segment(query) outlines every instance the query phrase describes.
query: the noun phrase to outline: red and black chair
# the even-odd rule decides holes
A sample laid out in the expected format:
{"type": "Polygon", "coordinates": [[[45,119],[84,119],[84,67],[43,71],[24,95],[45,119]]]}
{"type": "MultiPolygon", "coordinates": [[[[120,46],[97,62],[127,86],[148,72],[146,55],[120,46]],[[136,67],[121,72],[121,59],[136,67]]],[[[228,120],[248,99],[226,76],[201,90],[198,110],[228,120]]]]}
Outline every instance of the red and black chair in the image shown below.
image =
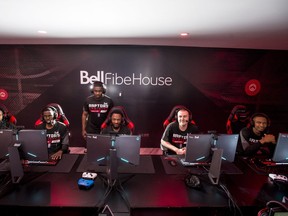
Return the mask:
{"type": "Polygon", "coordinates": [[[246,105],[235,105],[232,110],[227,120],[226,125],[226,130],[227,134],[239,134],[240,130],[245,127],[248,126],[249,126],[250,120],[250,116],[251,112],[246,105]]]}
{"type": "Polygon", "coordinates": [[[113,114],[116,110],[121,113],[122,113],[123,118],[122,121],[123,119],[123,124],[127,126],[131,131],[133,133],[135,129],[135,125],[134,124],[129,118],[123,106],[116,106],[112,107],[108,114],[106,119],[105,120],[102,124],[101,126],[101,130],[102,130],[107,127],[107,126],[111,124],[111,118],[112,112],[113,114]]]}

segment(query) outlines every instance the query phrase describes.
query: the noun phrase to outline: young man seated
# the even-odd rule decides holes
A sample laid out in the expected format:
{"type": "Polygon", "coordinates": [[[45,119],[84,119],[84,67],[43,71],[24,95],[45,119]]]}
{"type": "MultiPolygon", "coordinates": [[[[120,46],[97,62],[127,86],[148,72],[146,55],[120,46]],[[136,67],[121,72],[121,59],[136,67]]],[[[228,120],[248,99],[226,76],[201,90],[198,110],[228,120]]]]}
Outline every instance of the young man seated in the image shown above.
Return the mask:
{"type": "Polygon", "coordinates": [[[57,121],[57,110],[55,110],[55,108],[51,106],[52,107],[47,107],[42,110],[42,112],[43,122],[35,127],[37,129],[46,129],[47,133],[47,142],[49,155],[52,160],[57,160],[62,158],[63,153],[65,153],[69,152],[69,133],[67,128],[65,124],[59,121],[57,121]]]}

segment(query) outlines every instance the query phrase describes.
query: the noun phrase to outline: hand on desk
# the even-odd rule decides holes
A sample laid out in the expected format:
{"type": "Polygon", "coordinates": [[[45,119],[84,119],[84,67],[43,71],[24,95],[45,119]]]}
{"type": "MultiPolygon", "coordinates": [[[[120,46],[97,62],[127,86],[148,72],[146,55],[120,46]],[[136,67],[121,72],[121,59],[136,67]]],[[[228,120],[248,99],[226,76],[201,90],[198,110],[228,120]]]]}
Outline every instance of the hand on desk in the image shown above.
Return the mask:
{"type": "Polygon", "coordinates": [[[63,152],[64,151],[60,150],[50,156],[51,159],[54,160],[60,160],[62,158],[63,152]]]}

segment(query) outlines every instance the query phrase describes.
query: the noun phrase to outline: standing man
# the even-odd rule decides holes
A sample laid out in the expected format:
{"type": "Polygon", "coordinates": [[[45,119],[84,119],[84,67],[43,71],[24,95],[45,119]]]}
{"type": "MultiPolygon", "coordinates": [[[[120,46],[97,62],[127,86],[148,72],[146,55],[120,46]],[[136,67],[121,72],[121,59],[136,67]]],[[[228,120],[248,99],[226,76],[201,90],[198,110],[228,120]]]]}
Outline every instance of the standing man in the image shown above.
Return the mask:
{"type": "Polygon", "coordinates": [[[192,117],[192,115],[189,110],[182,108],[177,112],[175,118],[177,120],[168,124],[162,136],[161,141],[161,148],[165,150],[167,149],[167,154],[171,154],[184,155],[186,152],[186,150],[187,134],[190,133],[192,134],[199,133],[198,127],[194,125],[191,123],[192,117]]]}
{"type": "Polygon", "coordinates": [[[275,147],[276,141],[275,137],[273,134],[269,134],[268,127],[269,129],[270,124],[270,120],[268,116],[266,114],[262,113],[256,113],[250,117],[250,125],[247,127],[243,128],[240,132],[240,137],[237,148],[237,153],[242,156],[254,156],[260,154],[267,154],[270,158],[272,155],[275,147]]]}
{"type": "Polygon", "coordinates": [[[57,120],[57,109],[52,106],[47,106],[49,107],[45,107],[42,111],[42,123],[38,125],[35,126],[36,129],[46,129],[47,133],[47,142],[49,155],[52,160],[58,160],[62,158],[63,153],[68,153],[69,151],[69,133],[67,128],[65,124],[57,120]]]}
{"type": "Polygon", "coordinates": [[[82,119],[82,135],[85,140],[87,133],[100,134],[101,130],[101,126],[102,124],[105,120],[110,110],[114,105],[113,101],[109,96],[105,95],[106,89],[105,85],[100,81],[94,81],[92,91],[93,95],[87,97],[85,101],[83,106],[82,119]]]}

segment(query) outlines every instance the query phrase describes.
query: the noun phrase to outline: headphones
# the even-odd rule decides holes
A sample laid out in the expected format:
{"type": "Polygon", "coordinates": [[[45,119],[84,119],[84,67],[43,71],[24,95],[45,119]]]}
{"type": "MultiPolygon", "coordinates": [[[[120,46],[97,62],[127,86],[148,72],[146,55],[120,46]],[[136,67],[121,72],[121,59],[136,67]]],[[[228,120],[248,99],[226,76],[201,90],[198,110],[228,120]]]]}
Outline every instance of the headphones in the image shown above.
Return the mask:
{"type": "Polygon", "coordinates": [[[250,118],[250,124],[253,128],[255,125],[254,118],[257,117],[262,117],[266,118],[267,122],[267,127],[269,127],[271,122],[270,119],[266,114],[262,113],[257,113],[253,114],[250,118]]]}
{"type": "Polygon", "coordinates": [[[184,110],[188,112],[189,116],[189,122],[193,121],[192,120],[192,115],[191,111],[187,108],[183,106],[179,106],[179,107],[176,111],[175,116],[175,120],[178,121],[178,113],[180,110],[184,110]]]}
{"type": "Polygon", "coordinates": [[[55,121],[58,117],[58,112],[56,108],[52,106],[48,106],[44,108],[41,113],[42,115],[42,121],[44,121],[43,114],[45,111],[52,111],[53,115],[52,113],[53,117],[53,118],[55,121]]]}
{"type": "Polygon", "coordinates": [[[99,81],[95,81],[93,84],[93,86],[91,92],[92,93],[93,93],[93,89],[96,87],[101,87],[102,89],[102,93],[105,94],[106,93],[106,89],[107,89],[105,84],[103,82],[99,81]]]}
{"type": "Polygon", "coordinates": [[[273,200],[270,201],[266,203],[266,207],[262,209],[258,212],[257,216],[267,216],[274,215],[276,211],[277,212],[281,213],[288,212],[288,205],[286,203],[273,200]]]}
{"type": "Polygon", "coordinates": [[[190,174],[186,176],[184,180],[186,185],[191,188],[199,188],[201,187],[201,183],[199,178],[195,175],[192,175],[190,174]]]}

